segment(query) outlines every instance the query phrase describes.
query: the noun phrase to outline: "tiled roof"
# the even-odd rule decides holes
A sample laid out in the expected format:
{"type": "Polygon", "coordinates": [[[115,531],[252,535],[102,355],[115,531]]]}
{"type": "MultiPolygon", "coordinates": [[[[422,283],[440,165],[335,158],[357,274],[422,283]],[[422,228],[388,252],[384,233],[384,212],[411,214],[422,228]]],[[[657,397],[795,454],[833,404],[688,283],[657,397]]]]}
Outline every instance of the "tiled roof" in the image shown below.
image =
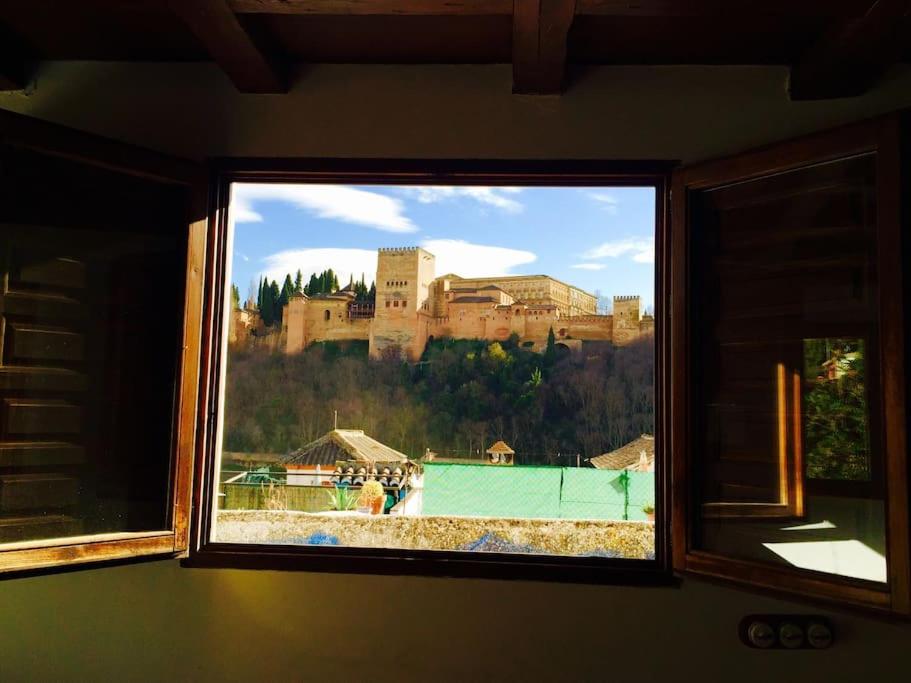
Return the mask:
{"type": "Polygon", "coordinates": [[[493,444],[486,452],[493,454],[514,454],[514,452],[504,441],[500,440],[493,444]]]}
{"type": "Polygon", "coordinates": [[[286,465],[333,465],[338,461],[353,460],[367,464],[401,462],[407,462],[408,456],[364,434],[363,430],[349,430],[335,429],[320,438],[291,453],[281,464],[286,465]]]}
{"type": "Polygon", "coordinates": [[[641,435],[640,437],[611,452],[590,458],[591,464],[598,469],[622,470],[627,469],[638,469],[642,452],[645,452],[649,469],[653,471],[655,458],[654,443],[654,437],[650,435],[641,435]]]}
{"type": "Polygon", "coordinates": [[[493,303],[496,301],[494,298],[487,296],[463,296],[452,299],[451,303],[493,303]]]}

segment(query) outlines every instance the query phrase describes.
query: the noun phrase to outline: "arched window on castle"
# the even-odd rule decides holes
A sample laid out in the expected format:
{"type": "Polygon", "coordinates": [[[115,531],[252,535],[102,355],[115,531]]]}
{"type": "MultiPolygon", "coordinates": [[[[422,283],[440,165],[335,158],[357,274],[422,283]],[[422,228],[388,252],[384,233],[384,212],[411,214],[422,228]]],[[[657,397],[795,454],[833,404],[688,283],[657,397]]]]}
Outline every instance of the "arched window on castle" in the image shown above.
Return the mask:
{"type": "Polygon", "coordinates": [[[329,308],[324,311],[324,319],[325,321],[329,321],[331,316],[329,308]]]}

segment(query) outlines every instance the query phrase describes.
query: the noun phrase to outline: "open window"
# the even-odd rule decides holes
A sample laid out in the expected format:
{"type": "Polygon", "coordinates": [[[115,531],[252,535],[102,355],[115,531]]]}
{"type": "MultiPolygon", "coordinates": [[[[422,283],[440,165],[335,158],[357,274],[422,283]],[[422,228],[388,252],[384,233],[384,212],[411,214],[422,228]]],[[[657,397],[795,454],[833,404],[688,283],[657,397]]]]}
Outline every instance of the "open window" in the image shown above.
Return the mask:
{"type": "Polygon", "coordinates": [[[190,481],[195,423],[205,232],[205,185],[199,168],[193,164],[0,111],[0,571],[60,566],[66,564],[180,552],[187,547],[190,481]]]}
{"type": "Polygon", "coordinates": [[[675,348],[674,447],[675,568],[767,587],[848,601],[900,612],[909,611],[908,533],[902,259],[900,119],[894,116],[719,161],[679,170],[674,179],[675,348]]]}
{"type": "Polygon", "coordinates": [[[495,575],[505,566],[511,576],[609,581],[621,576],[666,581],[668,570],[662,494],[664,369],[665,164],[599,163],[324,161],[225,161],[217,191],[230,205],[217,221],[219,262],[209,288],[213,303],[210,390],[204,410],[214,416],[200,486],[203,520],[191,565],[495,575]],[[247,291],[243,301],[229,291],[247,291]]]}

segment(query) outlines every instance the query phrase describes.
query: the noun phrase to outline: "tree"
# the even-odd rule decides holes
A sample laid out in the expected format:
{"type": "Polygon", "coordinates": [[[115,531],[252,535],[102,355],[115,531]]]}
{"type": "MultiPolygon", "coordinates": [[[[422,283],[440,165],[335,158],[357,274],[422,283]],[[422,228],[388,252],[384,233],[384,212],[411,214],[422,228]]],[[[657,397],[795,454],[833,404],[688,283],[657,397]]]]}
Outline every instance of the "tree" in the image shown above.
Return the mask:
{"type": "Polygon", "coordinates": [[[302,273],[299,268],[296,273],[294,284],[294,294],[303,294],[302,273]]]}
{"type": "Polygon", "coordinates": [[[263,279],[260,275],[257,291],[256,305],[258,310],[262,310],[263,304],[263,279]]]}
{"type": "Polygon", "coordinates": [[[232,309],[241,309],[240,300],[240,296],[238,287],[232,283],[231,288],[231,299],[232,309]]]}
{"type": "Polygon", "coordinates": [[[320,287],[318,279],[315,273],[311,273],[309,280],[304,292],[307,296],[312,296],[320,293],[320,287]]]}
{"type": "Polygon", "coordinates": [[[556,355],[556,342],[555,335],[552,325],[549,329],[544,356],[546,362],[552,363],[556,355]]]}
{"type": "Polygon", "coordinates": [[[271,326],[274,321],[274,308],[275,302],[272,295],[272,289],[269,284],[267,277],[261,289],[260,304],[259,308],[261,317],[265,326],[271,326]]]}
{"type": "Polygon", "coordinates": [[[282,318],[282,310],[280,302],[281,293],[277,281],[273,281],[270,287],[270,296],[273,306],[273,324],[280,326],[282,318]]]}

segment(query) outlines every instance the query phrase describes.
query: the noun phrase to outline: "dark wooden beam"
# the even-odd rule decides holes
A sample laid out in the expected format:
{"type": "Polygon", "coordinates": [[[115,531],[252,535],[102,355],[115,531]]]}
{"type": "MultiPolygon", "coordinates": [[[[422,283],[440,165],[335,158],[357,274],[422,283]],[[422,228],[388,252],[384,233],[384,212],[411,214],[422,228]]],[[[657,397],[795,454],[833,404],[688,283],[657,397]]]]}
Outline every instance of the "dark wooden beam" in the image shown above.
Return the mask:
{"type": "Polygon", "coordinates": [[[512,15],[513,0],[228,0],[229,7],[237,13],[307,15],[414,15],[435,16],[466,15],[475,16],[512,15]]]}
{"type": "MultiPolygon", "coordinates": [[[[844,17],[857,4],[855,0],[736,0],[671,0],[576,0],[576,14],[589,16],[700,17],[712,18],[721,16],[768,15],[815,17],[844,17]]],[[[508,16],[513,14],[513,0],[227,0],[231,9],[239,14],[328,15],[493,16],[508,16]]]]}
{"type": "Polygon", "coordinates": [[[262,40],[258,40],[245,29],[225,0],[169,0],[170,7],[205,46],[209,53],[240,91],[246,93],[283,93],[288,91],[288,83],[286,67],[262,40]]]}
{"type": "Polygon", "coordinates": [[[575,0],[515,0],[513,16],[513,92],[520,94],[558,94],[562,92],[565,80],[567,45],[567,35],[575,14],[575,0]]]}
{"type": "Polygon", "coordinates": [[[876,0],[864,14],[848,21],[825,34],[791,69],[788,89],[792,100],[809,100],[858,96],[870,89],[884,72],[901,58],[904,42],[904,23],[911,14],[911,0],[876,0]]]}

